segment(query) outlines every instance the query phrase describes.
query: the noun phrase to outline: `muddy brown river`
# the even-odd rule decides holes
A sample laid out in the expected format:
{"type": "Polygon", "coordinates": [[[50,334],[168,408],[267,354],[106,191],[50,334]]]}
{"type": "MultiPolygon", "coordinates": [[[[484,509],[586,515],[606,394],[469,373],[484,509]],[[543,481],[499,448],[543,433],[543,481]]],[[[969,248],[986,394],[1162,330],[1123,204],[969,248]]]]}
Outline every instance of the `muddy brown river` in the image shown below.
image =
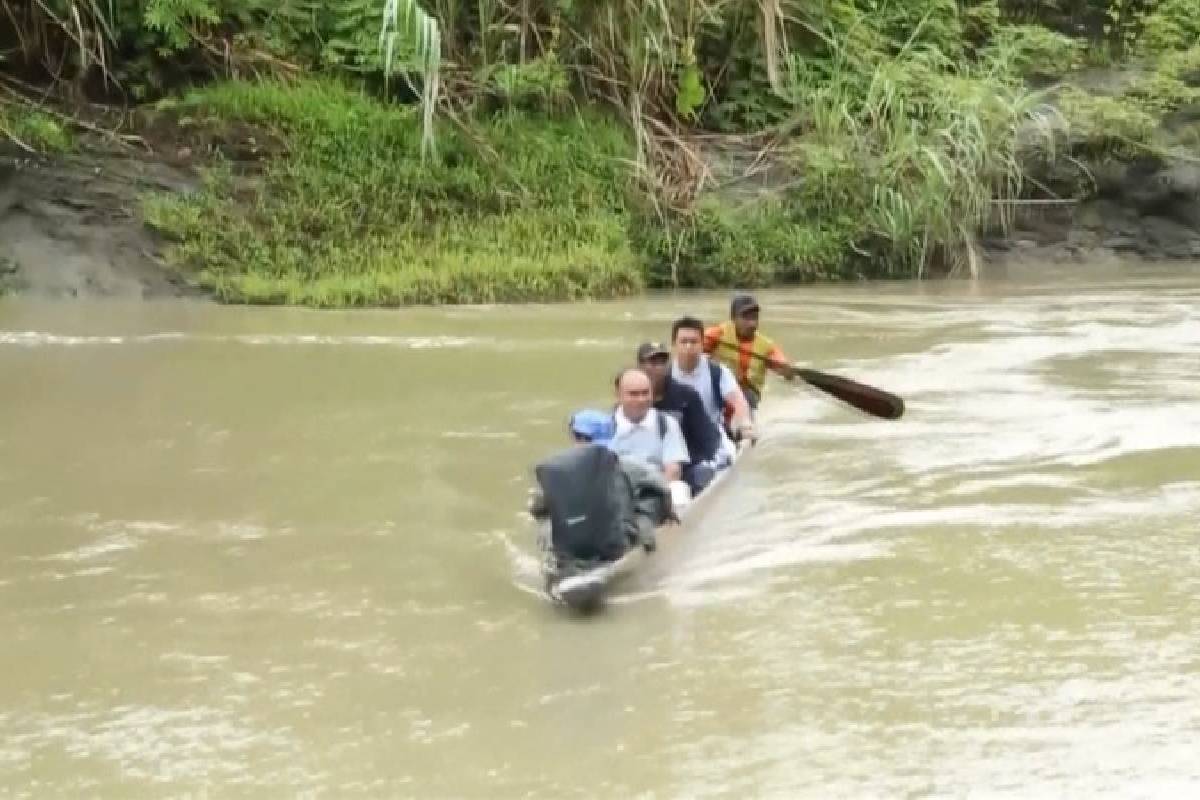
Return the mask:
{"type": "Polygon", "coordinates": [[[600,617],[573,619],[539,598],[533,530],[520,515],[533,461],[564,445],[566,417],[575,407],[607,403],[611,376],[644,337],[666,338],[670,319],[686,310],[720,318],[725,294],[659,295],[628,302],[550,306],[328,312],[167,301],[142,304],[0,300],[0,793],[4,798],[559,798],[1194,797],[1200,794],[1200,266],[1026,270],[977,282],[825,287],[763,292],[764,326],[796,360],[899,392],[909,405],[902,422],[873,421],[812,391],[771,383],[758,450],[687,539],[664,549],[652,577],[620,594],[600,617]]]}

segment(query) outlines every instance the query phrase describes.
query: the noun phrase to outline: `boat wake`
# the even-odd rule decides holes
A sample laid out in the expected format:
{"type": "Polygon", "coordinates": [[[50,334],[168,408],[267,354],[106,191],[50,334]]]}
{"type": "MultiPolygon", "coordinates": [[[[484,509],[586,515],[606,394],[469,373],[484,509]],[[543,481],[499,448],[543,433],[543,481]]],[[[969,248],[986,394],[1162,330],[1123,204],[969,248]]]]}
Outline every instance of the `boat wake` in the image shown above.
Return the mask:
{"type": "Polygon", "coordinates": [[[1048,295],[985,306],[952,303],[876,310],[878,328],[903,330],[919,321],[921,329],[960,326],[954,340],[878,358],[827,364],[828,370],[873,383],[905,396],[909,411],[898,423],[870,419],[807,387],[798,391],[775,382],[763,410],[760,454],[657,570],[648,592],[674,603],[723,602],[748,595],[795,574],[797,565],[851,563],[893,557],[895,543],[905,537],[940,532],[1015,530],[1079,530],[1121,524],[1133,516],[1150,523],[1200,516],[1200,383],[1192,366],[1200,355],[1200,312],[1188,303],[1147,303],[1144,297],[1105,292],[1080,303],[1048,295]]]}

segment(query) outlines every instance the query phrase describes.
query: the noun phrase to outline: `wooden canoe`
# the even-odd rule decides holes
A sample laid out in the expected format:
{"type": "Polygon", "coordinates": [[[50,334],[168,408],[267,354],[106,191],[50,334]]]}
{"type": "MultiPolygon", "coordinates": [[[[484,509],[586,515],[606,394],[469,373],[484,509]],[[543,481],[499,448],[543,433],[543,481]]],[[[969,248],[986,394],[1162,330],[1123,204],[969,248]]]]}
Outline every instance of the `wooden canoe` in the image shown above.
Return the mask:
{"type": "MultiPolygon", "coordinates": [[[[547,562],[544,568],[547,592],[553,600],[579,611],[589,611],[598,608],[617,585],[638,572],[655,553],[647,553],[641,546],[633,546],[619,559],[586,570],[563,575],[555,574],[547,562]]],[[[657,538],[661,542],[663,538],[679,536],[696,527],[716,498],[729,483],[734,472],[742,465],[752,452],[750,448],[742,447],[738,452],[730,466],[720,471],[709,486],[698,496],[677,512],[681,523],[661,526],[657,529],[657,538]]]]}

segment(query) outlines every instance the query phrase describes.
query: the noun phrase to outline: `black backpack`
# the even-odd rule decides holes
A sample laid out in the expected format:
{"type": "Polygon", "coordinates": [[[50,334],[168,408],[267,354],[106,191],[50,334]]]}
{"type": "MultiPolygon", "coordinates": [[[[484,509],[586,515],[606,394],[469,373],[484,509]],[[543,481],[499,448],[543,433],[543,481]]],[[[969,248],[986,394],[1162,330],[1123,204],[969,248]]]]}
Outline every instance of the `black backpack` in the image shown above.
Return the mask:
{"type": "Polygon", "coordinates": [[[570,448],[535,466],[535,476],[541,488],[550,520],[552,548],[558,555],[581,561],[610,561],[619,558],[627,548],[626,520],[632,516],[632,494],[616,454],[603,445],[589,445],[570,448]]]}

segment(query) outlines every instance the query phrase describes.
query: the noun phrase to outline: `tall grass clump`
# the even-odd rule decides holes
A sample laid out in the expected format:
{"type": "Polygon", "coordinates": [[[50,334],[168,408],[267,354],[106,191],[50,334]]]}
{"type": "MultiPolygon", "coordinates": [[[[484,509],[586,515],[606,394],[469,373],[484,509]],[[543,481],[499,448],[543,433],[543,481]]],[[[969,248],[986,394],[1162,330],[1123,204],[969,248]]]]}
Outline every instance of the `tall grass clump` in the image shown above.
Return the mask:
{"type": "MultiPolygon", "coordinates": [[[[770,152],[795,179],[735,212],[698,211],[675,218],[673,233],[655,249],[658,273],[757,282],[864,277],[919,277],[930,273],[977,272],[980,233],[1008,229],[1012,202],[1026,190],[1026,150],[1054,151],[1054,114],[1021,79],[1030,62],[1030,44],[1013,37],[968,59],[961,41],[963,26],[952,3],[941,17],[880,17],[842,5],[840,18],[812,22],[810,32],[819,44],[787,58],[782,92],[788,107],[770,152]]],[[[1060,42],[1035,42],[1034,54],[1060,42]]]]}
{"type": "Polygon", "coordinates": [[[224,300],[330,306],[551,300],[626,294],[644,285],[639,262],[628,246],[624,170],[631,148],[624,130],[598,114],[565,119],[501,113],[463,129],[438,122],[439,158],[423,160],[421,111],[383,105],[336,83],[307,81],[298,85],[226,83],[190,95],[175,112],[194,116],[197,125],[248,124],[277,137],[276,154],[266,156],[253,183],[229,170],[214,170],[209,188],[192,198],[156,197],[146,203],[147,218],[176,241],[171,258],[224,300]]]}
{"type": "Polygon", "coordinates": [[[857,265],[847,258],[854,244],[855,223],[840,211],[823,216],[807,214],[803,206],[789,198],[770,195],[739,202],[715,198],[702,199],[684,215],[676,215],[665,221],[653,214],[641,215],[634,220],[633,240],[646,257],[649,285],[664,287],[719,288],[731,286],[758,287],[776,284],[795,284],[863,277],[857,265]]]}
{"type": "MultiPolygon", "coordinates": [[[[855,213],[861,221],[855,248],[870,260],[873,274],[891,277],[921,275],[930,269],[950,272],[964,267],[975,273],[977,237],[985,228],[1008,225],[1007,205],[1022,194],[1025,176],[1021,154],[1021,131],[1036,130],[1045,109],[1038,94],[1027,90],[1017,78],[1017,69],[1000,54],[976,64],[952,59],[938,48],[916,46],[916,34],[898,48],[850,46],[832,30],[823,36],[831,56],[815,70],[810,62],[794,61],[793,84],[797,106],[805,110],[809,132],[788,149],[805,179],[796,199],[815,216],[855,213]]],[[[1048,146],[1053,140],[1048,126],[1041,141],[1048,146]]]]}

